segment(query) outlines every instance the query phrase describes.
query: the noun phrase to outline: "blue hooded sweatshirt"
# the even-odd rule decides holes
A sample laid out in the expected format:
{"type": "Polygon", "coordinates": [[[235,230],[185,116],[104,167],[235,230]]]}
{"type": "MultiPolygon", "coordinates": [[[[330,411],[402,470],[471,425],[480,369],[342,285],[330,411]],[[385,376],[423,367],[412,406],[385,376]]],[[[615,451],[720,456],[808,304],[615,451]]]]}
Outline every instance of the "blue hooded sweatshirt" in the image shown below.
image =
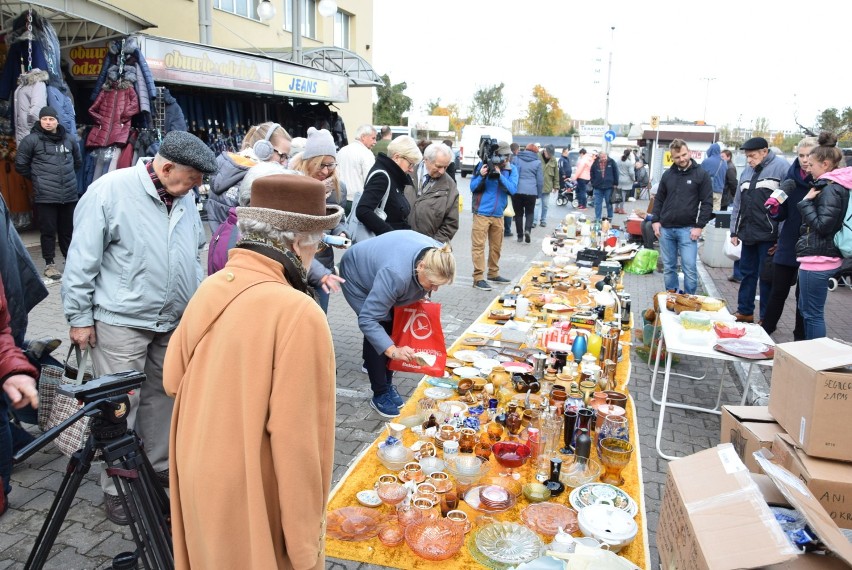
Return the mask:
{"type": "Polygon", "coordinates": [[[720,193],[724,190],[725,182],[725,178],[727,170],[727,164],[721,157],[721,149],[719,144],[714,143],[708,148],[705,158],[700,166],[710,175],[712,187],[714,193],[720,193]]]}

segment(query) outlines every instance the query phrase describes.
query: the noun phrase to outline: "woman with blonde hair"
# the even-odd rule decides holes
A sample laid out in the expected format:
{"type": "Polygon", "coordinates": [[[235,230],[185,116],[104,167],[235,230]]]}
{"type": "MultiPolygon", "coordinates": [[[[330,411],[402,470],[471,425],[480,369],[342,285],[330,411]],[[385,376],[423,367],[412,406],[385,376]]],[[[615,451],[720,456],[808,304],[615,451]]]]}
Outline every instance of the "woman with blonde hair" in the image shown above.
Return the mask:
{"type": "Polygon", "coordinates": [[[408,222],[411,207],[404,195],[404,187],[414,184],[409,175],[422,159],[422,154],[414,138],[404,135],[391,140],[385,153],[380,152],[368,175],[363,191],[356,208],[356,215],[359,221],[377,236],[395,230],[410,229],[408,222]],[[384,213],[383,217],[374,211],[378,208],[384,213]]]}
{"type": "Polygon", "coordinates": [[[211,183],[205,208],[209,225],[213,233],[226,219],[230,209],[238,205],[238,187],[246,173],[252,167],[263,162],[270,162],[280,164],[286,167],[290,156],[291,137],[282,126],[274,122],[266,122],[251,127],[244,138],[239,153],[223,152],[217,157],[218,170],[211,183]]]}

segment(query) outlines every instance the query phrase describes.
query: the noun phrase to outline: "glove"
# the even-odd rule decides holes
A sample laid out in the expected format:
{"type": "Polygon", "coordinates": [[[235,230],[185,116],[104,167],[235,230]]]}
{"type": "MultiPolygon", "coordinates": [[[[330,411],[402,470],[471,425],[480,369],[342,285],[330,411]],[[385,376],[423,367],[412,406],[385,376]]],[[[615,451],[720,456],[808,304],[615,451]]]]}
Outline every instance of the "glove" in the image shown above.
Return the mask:
{"type": "Polygon", "coordinates": [[[775,198],[771,197],[766,200],[764,204],[765,208],[769,211],[770,215],[775,216],[777,215],[780,207],[780,202],[775,198]]]}

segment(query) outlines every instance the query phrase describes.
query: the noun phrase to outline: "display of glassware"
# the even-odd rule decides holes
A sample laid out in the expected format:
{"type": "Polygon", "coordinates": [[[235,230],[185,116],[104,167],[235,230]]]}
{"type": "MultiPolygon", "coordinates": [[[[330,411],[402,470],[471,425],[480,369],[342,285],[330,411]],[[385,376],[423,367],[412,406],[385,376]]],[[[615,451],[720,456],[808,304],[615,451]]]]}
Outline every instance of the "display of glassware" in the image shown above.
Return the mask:
{"type": "Polygon", "coordinates": [[[464,530],[452,521],[440,519],[436,520],[424,520],[408,525],[405,530],[405,541],[414,553],[425,559],[435,561],[445,560],[455,555],[460,549],[464,542],[464,530]]]}
{"type": "Polygon", "coordinates": [[[560,480],[567,488],[575,488],[590,482],[597,480],[601,472],[601,465],[593,459],[579,458],[576,455],[571,457],[565,458],[560,475],[560,480]]]}
{"type": "Polygon", "coordinates": [[[535,532],[520,524],[504,522],[491,524],[481,529],[475,537],[476,545],[480,552],[492,560],[506,564],[522,564],[538,558],[544,545],[542,541],[535,532]]]}
{"type": "Polygon", "coordinates": [[[601,452],[600,446],[600,442],[607,438],[614,438],[629,441],[629,435],[628,422],[627,418],[621,415],[607,415],[602,424],[597,431],[597,449],[599,457],[601,452]]]}
{"type": "Polygon", "coordinates": [[[633,444],[624,440],[613,438],[607,438],[600,441],[600,461],[604,468],[604,473],[601,477],[601,482],[619,486],[624,483],[624,479],[621,474],[623,470],[628,464],[631,458],[633,450],[633,444]]]}
{"type": "Polygon", "coordinates": [[[528,445],[518,442],[511,441],[503,442],[496,442],[492,447],[492,452],[499,465],[508,469],[508,473],[504,471],[501,475],[506,476],[510,475],[515,478],[520,478],[520,474],[514,473],[515,468],[523,466],[529,458],[531,451],[528,445]]]}

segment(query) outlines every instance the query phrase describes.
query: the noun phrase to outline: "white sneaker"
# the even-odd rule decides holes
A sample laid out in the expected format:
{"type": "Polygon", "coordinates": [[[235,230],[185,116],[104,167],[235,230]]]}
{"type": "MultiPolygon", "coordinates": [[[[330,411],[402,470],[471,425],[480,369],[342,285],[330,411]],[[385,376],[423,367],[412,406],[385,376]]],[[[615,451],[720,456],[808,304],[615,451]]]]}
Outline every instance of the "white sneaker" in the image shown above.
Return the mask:
{"type": "Polygon", "coordinates": [[[637,200],[633,197],[629,197],[627,201],[629,202],[633,202],[637,200]]]}

